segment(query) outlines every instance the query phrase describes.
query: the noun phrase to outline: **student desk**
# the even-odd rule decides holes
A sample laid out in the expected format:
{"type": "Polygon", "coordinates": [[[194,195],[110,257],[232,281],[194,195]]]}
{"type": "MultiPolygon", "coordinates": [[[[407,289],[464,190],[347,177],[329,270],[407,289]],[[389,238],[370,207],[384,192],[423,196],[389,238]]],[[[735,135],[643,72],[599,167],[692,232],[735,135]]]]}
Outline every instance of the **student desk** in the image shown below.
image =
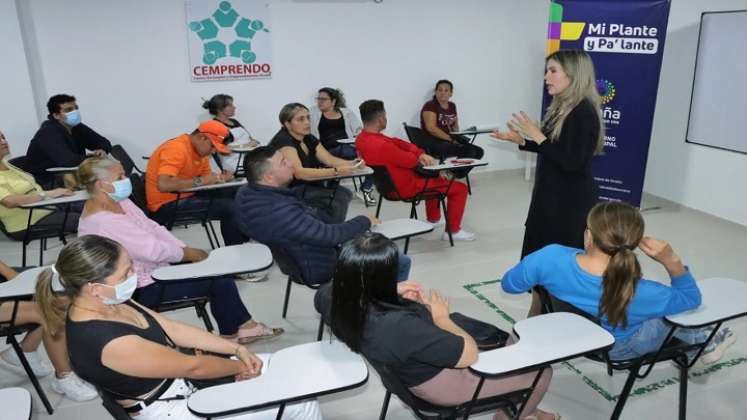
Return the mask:
{"type": "Polygon", "coordinates": [[[213,250],[205,260],[193,263],[167,266],[158,268],[152,272],[152,278],[157,281],[164,282],[170,282],[196,279],[262,271],[270,267],[273,261],[270,249],[265,245],[254,243],[245,243],[243,244],[223,247],[213,250]]]}
{"type": "Polygon", "coordinates": [[[65,225],[70,211],[70,205],[74,203],[86,201],[89,197],[88,192],[80,190],[74,192],[69,196],[64,196],[56,198],[45,199],[37,202],[21,205],[20,207],[29,210],[27,222],[27,227],[22,244],[22,266],[26,267],[26,246],[32,241],[36,239],[40,239],[40,250],[39,265],[43,265],[43,252],[46,246],[46,238],[59,237],[62,242],[65,243],[64,232],[65,225]],[[31,225],[33,209],[45,208],[54,210],[57,207],[64,207],[65,211],[65,215],[62,223],[59,227],[50,225],[45,226],[31,225]]]}
{"type": "Polygon", "coordinates": [[[432,224],[416,219],[403,219],[405,218],[386,221],[374,226],[370,229],[372,232],[379,233],[394,241],[400,239],[405,238],[405,246],[403,252],[406,255],[409,247],[409,241],[411,237],[431,232],[434,229],[432,224]]]}
{"type": "Polygon", "coordinates": [[[0,420],[27,420],[31,418],[31,397],[29,392],[25,389],[17,387],[0,389],[0,407],[3,407],[0,411],[0,420]]]}
{"type": "Polygon", "coordinates": [[[332,342],[318,342],[303,344],[282,349],[273,354],[262,375],[253,379],[206,388],[191,395],[188,401],[188,409],[197,416],[211,418],[278,406],[279,410],[276,419],[281,419],[286,404],[352,389],[363,385],[368,380],[368,369],[362,357],[349,350],[346,345],[338,341],[332,342]]]}

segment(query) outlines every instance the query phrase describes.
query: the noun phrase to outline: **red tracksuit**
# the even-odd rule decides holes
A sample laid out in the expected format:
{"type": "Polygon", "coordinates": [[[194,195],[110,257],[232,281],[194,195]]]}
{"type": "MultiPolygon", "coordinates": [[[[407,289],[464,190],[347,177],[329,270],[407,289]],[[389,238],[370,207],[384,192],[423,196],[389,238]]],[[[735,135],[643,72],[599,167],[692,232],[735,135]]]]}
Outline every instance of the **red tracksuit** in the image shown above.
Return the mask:
{"type": "MultiPolygon", "coordinates": [[[[397,189],[403,197],[410,197],[421,191],[425,185],[426,179],[415,172],[414,168],[419,164],[418,157],[425,152],[413,144],[396,138],[389,137],[383,134],[361,131],[356,140],[356,148],[362,158],[368,164],[375,166],[385,166],[389,172],[397,189]]],[[[466,185],[460,182],[453,182],[447,194],[448,226],[452,233],[459,232],[468,194],[466,185]]],[[[426,212],[428,221],[438,221],[441,217],[439,203],[436,199],[426,200],[426,212]]],[[[445,191],[450,181],[440,178],[428,178],[428,188],[438,190],[445,191]]]]}

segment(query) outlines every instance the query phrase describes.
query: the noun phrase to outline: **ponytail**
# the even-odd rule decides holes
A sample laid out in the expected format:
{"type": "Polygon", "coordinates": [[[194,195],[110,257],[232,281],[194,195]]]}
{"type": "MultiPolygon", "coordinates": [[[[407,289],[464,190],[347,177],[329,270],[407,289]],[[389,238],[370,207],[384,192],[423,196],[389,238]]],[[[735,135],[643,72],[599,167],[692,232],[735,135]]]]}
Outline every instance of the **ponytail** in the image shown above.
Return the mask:
{"type": "Polygon", "coordinates": [[[53,291],[53,281],[55,274],[51,268],[47,268],[40,273],[37,279],[34,298],[40,308],[46,332],[53,336],[57,336],[60,331],[64,328],[66,313],[69,301],[67,298],[59,296],[53,291]]]}
{"type": "Polygon", "coordinates": [[[612,254],[608,265],[603,275],[603,291],[599,306],[600,315],[606,315],[608,323],[613,326],[621,325],[625,328],[628,324],[627,313],[627,309],[635,293],[638,282],[642,275],[640,265],[634,252],[624,247],[612,254]]]}

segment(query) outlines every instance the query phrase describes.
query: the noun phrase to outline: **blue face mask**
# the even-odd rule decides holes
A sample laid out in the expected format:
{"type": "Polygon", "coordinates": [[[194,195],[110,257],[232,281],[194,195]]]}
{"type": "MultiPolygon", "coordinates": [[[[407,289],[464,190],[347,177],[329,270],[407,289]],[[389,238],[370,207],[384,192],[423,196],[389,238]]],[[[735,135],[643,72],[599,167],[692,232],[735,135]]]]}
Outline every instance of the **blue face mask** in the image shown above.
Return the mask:
{"type": "Polygon", "coordinates": [[[127,199],[131,195],[132,191],[132,186],[131,182],[129,178],[124,179],[112,182],[113,187],[114,186],[115,190],[114,192],[108,193],[111,198],[118,202],[127,199]]]}
{"type": "Polygon", "coordinates": [[[81,116],[80,112],[78,109],[65,113],[65,122],[68,126],[73,127],[77,125],[81,122],[81,116]]]}
{"type": "Polygon", "coordinates": [[[113,305],[122,303],[130,299],[137,287],[137,274],[132,274],[134,275],[130,276],[124,281],[120,283],[115,286],[103,285],[115,289],[115,298],[103,298],[103,303],[109,305],[113,305]]]}

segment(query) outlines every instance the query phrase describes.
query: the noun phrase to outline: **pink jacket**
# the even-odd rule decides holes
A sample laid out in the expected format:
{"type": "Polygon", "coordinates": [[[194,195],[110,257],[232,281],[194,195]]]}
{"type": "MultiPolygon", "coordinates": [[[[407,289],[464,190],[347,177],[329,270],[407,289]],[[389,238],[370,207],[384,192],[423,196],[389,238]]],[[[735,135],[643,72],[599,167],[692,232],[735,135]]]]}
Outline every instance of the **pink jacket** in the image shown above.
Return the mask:
{"type": "Polygon", "coordinates": [[[159,267],[183,260],[183,249],[186,245],[170,233],[166,228],[150,219],[132,202],[128,199],[120,202],[125,214],[119,214],[106,211],[101,211],[79,219],[78,234],[83,235],[93,234],[109,238],[118,242],[125,248],[132,260],[133,267],[138,277],[138,287],[145,287],[155,282],[151,276],[152,271],[159,267]]]}

